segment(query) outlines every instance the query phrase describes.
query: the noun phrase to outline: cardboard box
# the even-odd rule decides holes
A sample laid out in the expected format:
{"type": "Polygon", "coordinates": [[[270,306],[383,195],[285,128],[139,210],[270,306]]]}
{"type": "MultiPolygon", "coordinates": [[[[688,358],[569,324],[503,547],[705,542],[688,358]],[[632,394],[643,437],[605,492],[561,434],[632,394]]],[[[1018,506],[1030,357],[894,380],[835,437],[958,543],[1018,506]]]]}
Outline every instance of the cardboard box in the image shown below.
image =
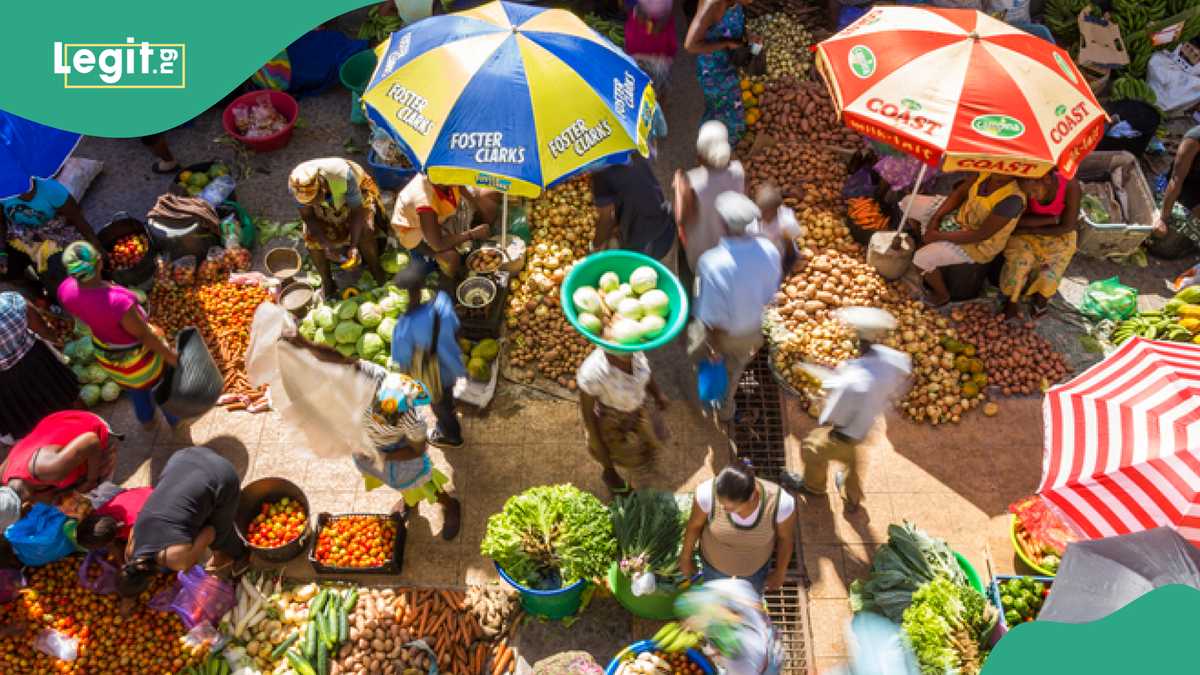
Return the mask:
{"type": "Polygon", "coordinates": [[[1110,70],[1129,64],[1130,60],[1118,25],[1101,15],[1091,14],[1086,7],[1077,18],[1081,39],[1081,44],[1077,61],[1080,67],[1110,70]]]}
{"type": "Polygon", "coordinates": [[[1093,223],[1081,212],[1077,248],[1078,252],[1097,259],[1122,258],[1135,252],[1151,233],[1156,213],[1154,198],[1145,176],[1135,156],[1126,151],[1095,151],[1083,159],[1076,175],[1081,183],[1111,182],[1115,198],[1120,204],[1120,214],[1114,214],[1115,223],[1093,223]]]}

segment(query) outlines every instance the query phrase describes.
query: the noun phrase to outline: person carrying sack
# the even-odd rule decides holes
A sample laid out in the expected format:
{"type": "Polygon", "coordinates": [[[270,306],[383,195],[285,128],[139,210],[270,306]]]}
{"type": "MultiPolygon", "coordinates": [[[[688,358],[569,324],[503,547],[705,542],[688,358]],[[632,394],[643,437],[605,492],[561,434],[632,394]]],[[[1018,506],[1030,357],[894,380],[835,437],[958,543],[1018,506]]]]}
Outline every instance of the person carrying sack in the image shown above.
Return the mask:
{"type": "Polygon", "coordinates": [[[424,266],[414,264],[406,267],[395,276],[394,284],[406,293],[409,300],[406,312],[398,318],[391,343],[391,358],[398,368],[426,386],[437,423],[429,436],[429,443],[445,448],[458,448],[464,445],[461,427],[457,417],[453,386],[458,377],[466,377],[466,370],[457,340],[459,321],[453,307],[453,302],[445,292],[439,291],[429,300],[424,299],[424,266]]]}

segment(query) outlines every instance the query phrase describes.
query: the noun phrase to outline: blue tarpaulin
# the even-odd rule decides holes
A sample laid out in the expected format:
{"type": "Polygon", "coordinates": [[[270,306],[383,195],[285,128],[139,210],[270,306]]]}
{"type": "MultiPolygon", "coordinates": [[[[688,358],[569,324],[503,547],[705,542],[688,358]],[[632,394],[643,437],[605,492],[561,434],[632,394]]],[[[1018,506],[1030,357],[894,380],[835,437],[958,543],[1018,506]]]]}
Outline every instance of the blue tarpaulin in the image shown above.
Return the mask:
{"type": "Polygon", "coordinates": [[[20,193],[29,189],[29,178],[34,177],[49,177],[54,175],[74,149],[80,138],[79,134],[59,130],[28,120],[0,110],[0,198],[20,193]]]}

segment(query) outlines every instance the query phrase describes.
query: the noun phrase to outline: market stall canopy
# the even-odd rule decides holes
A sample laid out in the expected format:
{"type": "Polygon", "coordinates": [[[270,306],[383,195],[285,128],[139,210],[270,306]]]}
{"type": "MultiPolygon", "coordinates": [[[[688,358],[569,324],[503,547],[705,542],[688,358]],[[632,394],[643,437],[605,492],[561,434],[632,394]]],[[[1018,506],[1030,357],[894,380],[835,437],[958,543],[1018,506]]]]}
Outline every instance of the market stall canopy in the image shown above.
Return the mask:
{"type": "Polygon", "coordinates": [[[844,123],[856,132],[899,149],[945,171],[991,172],[1036,178],[1056,165],[1067,177],[1073,176],[1080,162],[1101,140],[1107,117],[1068,53],[1040,38],[974,10],[900,6],[877,6],[839,33],[817,45],[817,65],[844,123]]]}
{"type": "Polygon", "coordinates": [[[72,153],[80,138],[79,134],[63,131],[31,121],[4,111],[0,110],[0,199],[24,192],[30,188],[30,177],[52,177],[72,153]]]}
{"type": "Polygon", "coordinates": [[[380,57],[363,99],[369,119],[390,132],[420,170],[438,184],[483,186],[519,196],[532,196],[587,167],[626,161],[632,151],[648,155],[647,140],[657,103],[648,78],[628,56],[570,12],[495,1],[461,13],[432,17],[394,33],[378,51],[380,57]]]}
{"type": "Polygon", "coordinates": [[[1084,534],[1093,539],[1170,526],[1193,544],[1200,545],[1200,346],[1135,338],[1071,381],[1049,389],[1043,402],[1045,450],[1039,494],[1055,506],[1084,534]]]}
{"type": "Polygon", "coordinates": [[[1142,532],[1092,541],[1073,543],[1068,547],[1050,593],[1038,617],[1038,621],[1054,621],[1068,623],[1085,623],[1103,618],[1153,589],[1170,584],[1182,584],[1200,589],[1200,551],[1170,528],[1162,527],[1142,532]]]}

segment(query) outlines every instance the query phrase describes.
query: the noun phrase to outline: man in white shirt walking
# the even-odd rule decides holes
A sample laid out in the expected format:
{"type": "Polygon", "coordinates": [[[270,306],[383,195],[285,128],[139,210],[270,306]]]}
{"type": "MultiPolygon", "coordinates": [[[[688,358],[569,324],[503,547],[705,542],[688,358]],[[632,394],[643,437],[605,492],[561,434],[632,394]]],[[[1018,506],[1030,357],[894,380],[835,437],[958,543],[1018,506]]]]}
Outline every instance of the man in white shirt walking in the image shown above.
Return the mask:
{"type": "Polygon", "coordinates": [[[843,500],[845,514],[858,510],[864,495],[858,468],[858,447],[898,390],[906,383],[911,371],[911,361],[907,354],[875,343],[896,327],[895,317],[885,311],[872,308],[855,307],[839,310],[838,317],[858,333],[861,357],[841,364],[832,372],[816,367],[809,368],[828,393],[819,419],[819,425],[802,442],[803,477],[786,474],[780,482],[786,489],[822,497],[826,492],[829,461],[835,461],[845,465],[845,472],[835,474],[835,483],[843,500]]]}

